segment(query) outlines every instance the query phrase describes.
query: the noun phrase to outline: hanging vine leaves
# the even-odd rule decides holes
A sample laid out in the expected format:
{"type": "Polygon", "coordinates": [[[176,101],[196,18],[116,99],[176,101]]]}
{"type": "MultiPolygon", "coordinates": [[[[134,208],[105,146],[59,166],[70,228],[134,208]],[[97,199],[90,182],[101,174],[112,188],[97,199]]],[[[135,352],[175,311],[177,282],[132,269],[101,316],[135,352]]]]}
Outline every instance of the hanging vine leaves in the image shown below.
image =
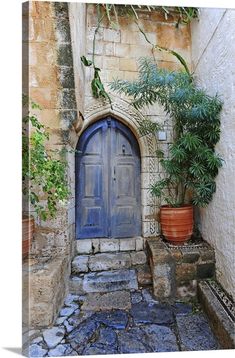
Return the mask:
{"type": "Polygon", "coordinates": [[[92,61],[87,59],[85,56],[82,56],[81,59],[82,63],[87,67],[93,66],[94,72],[94,77],[91,83],[92,93],[95,98],[103,98],[108,100],[112,109],[112,103],[111,99],[109,95],[106,91],[100,77],[99,72],[101,71],[100,68],[96,67],[92,61]]]}
{"type": "Polygon", "coordinates": [[[82,63],[87,67],[91,66],[92,64],[93,66],[93,62],[89,60],[84,56],[82,56],[81,59],[82,63]]]}
{"type": "Polygon", "coordinates": [[[190,75],[190,72],[186,62],[182,56],[180,54],[173,50],[160,46],[156,45],[152,43],[151,42],[148,38],[145,32],[141,28],[138,23],[139,22],[135,22],[139,29],[139,30],[143,35],[146,41],[147,42],[151,45],[153,50],[156,49],[160,51],[164,51],[169,53],[176,57],[183,66],[186,72],[190,75]]]}
{"type": "Polygon", "coordinates": [[[70,192],[67,181],[67,171],[68,165],[64,155],[63,148],[61,151],[53,150],[46,150],[46,144],[49,139],[49,133],[43,124],[38,119],[36,115],[32,113],[32,110],[37,109],[41,110],[40,106],[34,102],[25,95],[23,95],[23,108],[25,107],[28,111],[27,115],[23,117],[22,140],[22,184],[23,193],[34,210],[36,214],[41,220],[45,220],[49,218],[54,218],[58,209],[58,202],[66,203],[67,199],[69,198],[70,192]],[[44,197],[44,203],[43,205],[38,193],[40,192],[44,197]],[[32,126],[32,132],[29,136],[29,125],[32,126]]]}

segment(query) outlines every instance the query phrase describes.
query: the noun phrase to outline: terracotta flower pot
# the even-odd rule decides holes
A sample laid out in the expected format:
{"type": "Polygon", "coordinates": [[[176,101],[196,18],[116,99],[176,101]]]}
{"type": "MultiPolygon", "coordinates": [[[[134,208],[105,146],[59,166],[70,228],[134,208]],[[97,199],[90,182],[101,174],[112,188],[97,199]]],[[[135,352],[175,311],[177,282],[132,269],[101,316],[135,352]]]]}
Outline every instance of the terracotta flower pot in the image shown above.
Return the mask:
{"type": "Polygon", "coordinates": [[[177,208],[173,208],[167,205],[160,207],[160,220],[162,233],[165,237],[170,243],[175,245],[184,243],[189,240],[193,232],[193,208],[191,205],[187,205],[177,208]]]}
{"type": "Polygon", "coordinates": [[[32,217],[23,216],[22,221],[22,252],[23,258],[27,257],[29,253],[34,232],[34,218],[32,217]]]}

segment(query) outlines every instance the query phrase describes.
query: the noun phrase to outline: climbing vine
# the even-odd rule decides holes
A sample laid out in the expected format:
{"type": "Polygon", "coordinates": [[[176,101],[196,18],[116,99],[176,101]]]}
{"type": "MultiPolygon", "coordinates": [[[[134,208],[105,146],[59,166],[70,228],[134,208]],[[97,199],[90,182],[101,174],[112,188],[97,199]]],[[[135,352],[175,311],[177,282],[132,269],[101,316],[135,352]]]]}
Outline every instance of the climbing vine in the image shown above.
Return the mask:
{"type": "Polygon", "coordinates": [[[66,173],[68,165],[64,157],[64,151],[50,150],[50,151],[46,149],[46,144],[50,138],[49,133],[43,124],[41,124],[33,110],[41,110],[40,106],[30,99],[25,95],[23,95],[23,108],[29,109],[28,113],[23,117],[22,140],[22,173],[23,193],[29,201],[38,217],[43,220],[55,217],[58,207],[58,202],[65,202],[68,198],[70,193],[67,182],[66,173]],[[44,198],[46,205],[42,205],[38,193],[40,193],[44,198]],[[29,136],[29,125],[32,129],[32,132],[29,136]]]}

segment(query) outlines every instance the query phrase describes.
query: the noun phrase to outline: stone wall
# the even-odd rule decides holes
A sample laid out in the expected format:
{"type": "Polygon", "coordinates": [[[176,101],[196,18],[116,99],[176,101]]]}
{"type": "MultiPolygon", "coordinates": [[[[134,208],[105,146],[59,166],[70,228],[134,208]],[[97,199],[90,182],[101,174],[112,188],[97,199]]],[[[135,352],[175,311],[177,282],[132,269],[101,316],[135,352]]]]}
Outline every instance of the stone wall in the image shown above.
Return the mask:
{"type": "Polygon", "coordinates": [[[42,264],[36,264],[29,265],[26,262],[23,266],[23,283],[22,287],[23,291],[23,308],[22,312],[23,322],[23,327],[26,329],[32,327],[44,327],[52,325],[57,316],[58,312],[62,305],[68,289],[68,272],[71,264],[67,257],[59,257],[42,264]]]}
{"type": "MultiPolygon", "coordinates": [[[[159,232],[159,228],[156,219],[156,215],[160,204],[159,200],[152,196],[149,191],[150,186],[163,174],[162,169],[156,157],[156,138],[152,136],[142,139],[138,131],[138,122],[145,116],[154,121],[158,121],[164,124],[164,129],[166,133],[166,139],[158,143],[159,147],[168,155],[169,145],[172,141],[172,124],[170,120],[159,105],[152,106],[141,112],[135,111],[126,100],[131,101],[123,96],[119,97],[110,91],[108,84],[115,78],[130,80],[136,79],[138,75],[138,59],[143,56],[152,57],[152,46],[145,39],[139,30],[133,19],[125,16],[119,18],[119,29],[115,29],[109,26],[106,20],[101,24],[96,37],[95,52],[95,65],[101,69],[101,77],[106,89],[111,95],[113,103],[113,111],[108,104],[104,105],[103,101],[95,100],[92,96],[91,87],[91,83],[93,76],[93,68],[86,68],[85,103],[85,120],[79,135],[90,124],[103,116],[112,115],[128,126],[136,136],[139,143],[141,154],[141,187],[142,233],[143,237],[156,236],[159,232]]],[[[140,26],[143,30],[150,41],[155,44],[173,49],[179,53],[184,57],[190,68],[191,64],[191,45],[190,30],[188,26],[182,25],[176,28],[177,17],[173,16],[169,16],[167,21],[162,13],[158,12],[140,11],[138,13],[140,26]]],[[[97,24],[96,5],[89,4],[87,7],[87,31],[86,54],[89,59],[92,59],[94,34],[97,24]]],[[[155,50],[154,55],[159,66],[172,70],[178,69],[182,67],[178,60],[173,56],[166,53],[155,50]]]]}
{"type": "Polygon", "coordinates": [[[25,326],[47,326],[53,323],[57,313],[61,306],[68,288],[68,280],[71,269],[71,261],[74,250],[75,224],[75,201],[74,194],[75,186],[74,163],[74,148],[76,147],[77,137],[75,129],[79,123],[79,117],[76,112],[83,108],[83,98],[77,97],[74,90],[84,85],[79,83],[80,77],[76,78],[75,86],[68,5],[67,3],[53,2],[31,2],[23,5],[23,26],[24,30],[23,47],[23,91],[43,109],[33,111],[37,116],[40,122],[44,124],[50,135],[50,139],[47,144],[47,150],[60,150],[65,148],[68,164],[67,177],[71,195],[67,203],[58,205],[58,210],[54,219],[43,221],[36,218],[36,228],[33,242],[28,262],[24,262],[23,273],[23,321],[25,326]]]}
{"type": "Polygon", "coordinates": [[[165,242],[158,237],[154,239],[150,238],[146,242],[153,283],[153,291],[156,298],[162,301],[180,299],[187,300],[191,299],[197,295],[197,288],[198,284],[201,280],[214,278],[215,272],[215,256],[213,248],[207,243],[203,242],[196,245],[180,246],[178,247],[165,242]]]}
{"type": "Polygon", "coordinates": [[[221,138],[216,149],[222,156],[225,161],[216,180],[217,188],[212,201],[207,208],[200,210],[201,222],[201,227],[203,238],[207,241],[215,248],[216,262],[216,272],[218,280],[228,292],[234,297],[235,289],[234,267],[235,237],[235,223],[234,219],[235,205],[234,177],[235,169],[235,143],[234,139],[235,127],[234,116],[235,118],[234,92],[235,84],[234,61],[235,50],[234,31],[235,11],[223,9],[200,9],[200,21],[195,21],[192,25],[192,56],[193,68],[199,85],[206,89],[209,94],[214,95],[218,93],[223,101],[223,109],[221,115],[221,138]]]}
{"type": "Polygon", "coordinates": [[[68,170],[68,183],[72,194],[67,205],[60,205],[55,219],[44,221],[37,220],[37,226],[35,238],[31,253],[32,256],[43,257],[46,259],[70,253],[71,248],[71,244],[74,234],[74,186],[74,173],[73,153],[68,152],[76,146],[76,135],[73,125],[77,120],[77,107],[75,95],[75,90],[72,53],[68,12],[67,4],[47,2],[43,3],[37,2],[31,2],[29,6],[29,97],[40,105],[42,110],[36,111],[39,121],[44,124],[47,130],[50,134],[50,140],[47,144],[48,149],[56,150],[67,149],[67,157],[69,165],[68,170]]]}
{"type": "MultiPolygon", "coordinates": [[[[23,21],[26,29],[28,24],[28,34],[26,30],[29,42],[25,42],[25,54],[29,53],[28,62],[28,71],[24,71],[25,80],[23,82],[25,86],[24,90],[34,102],[38,103],[42,109],[33,111],[37,116],[40,122],[44,124],[50,135],[50,140],[47,144],[47,149],[60,150],[64,148],[68,149],[67,155],[69,164],[68,171],[68,184],[73,194],[73,182],[69,179],[74,177],[73,155],[68,151],[76,145],[76,135],[72,125],[77,119],[77,108],[75,96],[75,92],[71,43],[67,4],[62,3],[42,2],[32,2],[24,6],[24,17],[23,21]]],[[[73,217],[74,203],[74,196],[72,195],[65,206],[60,205],[55,219],[44,222],[37,219],[37,227],[31,255],[43,257],[46,259],[69,253],[71,249],[71,240],[74,235],[74,221],[73,217]]]]}

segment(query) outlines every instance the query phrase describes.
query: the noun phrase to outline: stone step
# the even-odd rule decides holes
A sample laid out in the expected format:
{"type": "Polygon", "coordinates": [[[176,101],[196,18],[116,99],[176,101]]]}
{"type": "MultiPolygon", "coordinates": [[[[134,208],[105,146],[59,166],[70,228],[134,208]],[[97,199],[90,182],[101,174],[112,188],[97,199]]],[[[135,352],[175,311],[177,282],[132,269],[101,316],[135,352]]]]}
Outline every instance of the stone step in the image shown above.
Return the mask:
{"type": "Polygon", "coordinates": [[[146,253],[143,251],[134,252],[125,252],[105,253],[101,253],[90,255],[80,255],[76,256],[72,262],[72,275],[78,275],[83,272],[85,273],[89,271],[93,272],[123,269],[127,269],[133,266],[142,265],[146,264],[147,260],[146,253]]]}
{"type": "Polygon", "coordinates": [[[144,250],[145,246],[145,239],[142,237],[134,237],[132,238],[124,238],[116,239],[108,238],[110,239],[104,238],[87,239],[77,240],[76,245],[76,250],[77,254],[90,254],[110,252],[139,251],[144,250]]]}
{"type": "Polygon", "coordinates": [[[89,311],[93,310],[98,311],[105,311],[118,309],[119,310],[126,310],[131,308],[131,303],[130,292],[126,291],[114,291],[116,292],[96,293],[98,292],[94,293],[87,294],[86,299],[83,304],[81,308],[84,311],[89,311]]]}
{"type": "Polygon", "coordinates": [[[125,290],[131,290],[138,289],[137,275],[135,269],[121,269],[123,270],[118,270],[106,271],[89,273],[82,275],[84,276],[79,276],[71,277],[70,282],[70,292],[78,294],[85,294],[95,292],[99,293],[104,292],[109,292],[125,290]]]}
{"type": "Polygon", "coordinates": [[[119,253],[109,254],[105,254],[105,253],[92,256],[89,259],[89,267],[91,271],[104,271],[114,269],[130,268],[131,264],[131,259],[130,254],[126,253],[122,253],[118,252],[119,253]]]}
{"type": "Polygon", "coordinates": [[[137,289],[138,287],[137,278],[135,270],[114,270],[112,271],[107,271],[96,273],[91,273],[84,276],[83,287],[85,292],[89,293],[92,292],[111,292],[113,291],[137,289]]]}

